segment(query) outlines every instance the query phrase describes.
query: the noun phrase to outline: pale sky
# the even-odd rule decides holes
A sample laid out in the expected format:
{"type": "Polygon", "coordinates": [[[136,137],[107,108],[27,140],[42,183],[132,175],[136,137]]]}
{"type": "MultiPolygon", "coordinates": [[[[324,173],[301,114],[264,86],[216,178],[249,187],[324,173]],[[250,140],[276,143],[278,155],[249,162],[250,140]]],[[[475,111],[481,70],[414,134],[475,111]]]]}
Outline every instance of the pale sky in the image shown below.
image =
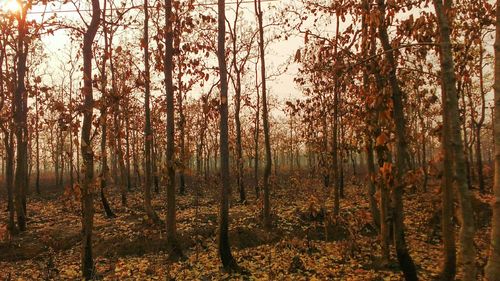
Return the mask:
{"type": "MultiPolygon", "coordinates": [[[[70,43],[67,30],[60,30],[51,35],[47,35],[43,36],[42,41],[49,65],[48,70],[57,76],[57,72],[61,71],[57,64],[64,63],[68,53],[67,49],[70,43]]],[[[291,36],[287,41],[274,42],[268,46],[266,58],[267,74],[275,73],[278,68],[282,69],[286,62],[289,61],[296,51],[303,43],[303,38],[291,36]]],[[[295,99],[301,96],[300,92],[293,80],[297,74],[298,68],[297,64],[292,63],[288,68],[286,72],[268,81],[268,85],[271,95],[277,96],[279,100],[295,99]]],[[[67,18],[79,24],[83,23],[73,4],[48,3],[47,7],[43,6],[34,6],[31,10],[28,16],[29,19],[41,20],[42,12],[46,10],[45,19],[51,16],[57,11],[57,18],[67,18]]],[[[247,21],[255,21],[253,3],[244,3],[242,8],[243,12],[243,19],[247,21]]],[[[288,0],[279,0],[274,2],[263,2],[264,18],[264,24],[266,24],[266,18],[271,12],[270,5],[281,5],[290,1],[288,0]]],[[[228,0],[226,6],[226,15],[229,20],[234,17],[233,1],[228,0]]],[[[9,4],[9,0],[0,0],[0,9],[5,9],[9,4]]],[[[82,12],[86,22],[90,21],[89,12],[82,12]]],[[[138,5],[143,4],[134,0],[135,3],[130,3],[126,6],[138,5]]],[[[140,9],[129,12],[135,14],[140,13],[140,9]]],[[[113,44],[119,43],[120,39],[116,38],[113,44]]],[[[215,3],[217,0],[212,0],[205,3],[215,3]]],[[[264,31],[271,33],[270,27],[264,31]]],[[[88,5],[88,1],[75,1],[82,2],[88,5]]],[[[78,71],[75,75],[82,75],[78,71]]],[[[138,39],[140,35],[139,30],[137,36],[138,39]]],[[[101,0],[101,9],[103,5],[101,0]]]]}

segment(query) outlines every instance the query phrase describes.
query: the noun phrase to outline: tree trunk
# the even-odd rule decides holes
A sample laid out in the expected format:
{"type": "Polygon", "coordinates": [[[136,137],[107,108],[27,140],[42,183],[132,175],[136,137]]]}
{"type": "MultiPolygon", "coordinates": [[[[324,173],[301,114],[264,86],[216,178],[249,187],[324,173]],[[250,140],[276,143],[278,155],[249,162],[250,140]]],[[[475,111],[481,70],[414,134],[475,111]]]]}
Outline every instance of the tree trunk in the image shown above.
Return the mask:
{"type": "Polygon", "coordinates": [[[14,170],[14,147],[13,134],[7,129],[1,128],[5,130],[4,131],[4,142],[6,154],[5,181],[7,193],[8,205],[8,211],[9,215],[8,220],[8,229],[11,234],[17,234],[17,228],[15,222],[14,196],[13,192],[14,170]]]}
{"type": "Polygon", "coordinates": [[[130,149],[130,128],[129,117],[127,114],[125,117],[125,122],[126,138],[125,143],[126,141],[126,173],[127,191],[131,192],[132,187],[131,189],[132,182],[131,181],[131,176],[130,149]]]}
{"type": "Polygon", "coordinates": [[[156,142],[156,138],[153,132],[152,134],[152,145],[151,149],[152,157],[152,169],[154,185],[154,191],[155,193],[159,193],[159,182],[158,161],[158,148],[156,142]]]}
{"type": "Polygon", "coordinates": [[[17,59],[17,83],[14,95],[14,124],[16,140],[16,164],[14,184],[14,202],[16,210],[18,227],[19,231],[26,231],[26,216],[24,203],[27,189],[26,185],[27,169],[27,144],[28,140],[27,127],[27,117],[26,94],[25,79],[26,73],[27,51],[26,34],[27,30],[26,21],[27,7],[23,4],[21,12],[17,15],[18,19],[18,29],[17,50],[19,53],[17,59]]]}
{"type": "Polygon", "coordinates": [[[228,230],[229,226],[229,206],[230,184],[229,155],[228,117],[228,90],[227,69],[225,53],[225,35],[226,31],[225,22],[225,0],[218,0],[218,41],[217,50],[218,62],[220,73],[220,103],[219,107],[220,119],[220,159],[221,163],[220,167],[221,185],[220,207],[218,239],[218,252],[223,266],[226,271],[238,270],[238,266],[231,253],[228,230]]]}
{"type": "Polygon", "coordinates": [[[107,199],[105,195],[105,190],[107,186],[108,171],[107,160],[107,152],[106,148],[107,136],[107,130],[106,117],[107,115],[105,106],[104,104],[101,110],[101,131],[102,129],[101,136],[101,167],[100,190],[100,194],[101,200],[105,214],[107,218],[112,218],[116,217],[111,208],[107,199]]]}
{"type": "Polygon", "coordinates": [[[185,135],[185,118],[183,108],[183,88],[182,77],[183,75],[181,71],[179,71],[178,76],[178,97],[179,115],[180,147],[180,155],[179,160],[180,158],[179,185],[179,194],[184,195],[185,193],[185,135]]]}
{"type": "Polygon", "coordinates": [[[441,280],[454,280],[456,273],[456,263],[455,234],[453,221],[454,209],[453,175],[453,153],[449,119],[449,114],[443,114],[443,123],[442,146],[444,155],[443,164],[442,190],[441,194],[442,198],[442,223],[443,251],[444,252],[442,268],[441,269],[441,280]]]}
{"type": "Polygon", "coordinates": [[[485,192],[485,184],[483,176],[483,163],[481,150],[481,130],[484,122],[485,116],[485,109],[486,105],[485,98],[484,86],[483,71],[483,53],[484,53],[481,39],[480,44],[479,76],[481,101],[481,115],[479,121],[475,122],[476,136],[476,150],[477,168],[479,187],[480,192],[485,192]]]}
{"type": "Polygon", "coordinates": [[[457,186],[460,209],[460,223],[459,240],[460,244],[459,259],[464,281],[476,280],[476,268],[475,261],[476,253],[473,241],[475,228],[473,218],[473,211],[471,206],[469,190],[467,184],[467,173],[462,139],[460,130],[459,109],[454,68],[454,64],[450,39],[451,29],[448,15],[452,8],[451,0],[445,0],[444,6],[442,0],[434,0],[434,2],[439,30],[442,84],[443,114],[444,120],[448,120],[450,124],[443,124],[444,127],[449,126],[449,132],[443,131],[449,134],[451,146],[453,150],[454,166],[454,181],[457,186]]]}
{"type": "Polygon", "coordinates": [[[269,229],[272,225],[270,210],[270,177],[272,169],[272,160],[270,138],[269,120],[268,115],[269,113],[267,101],[266,69],[265,58],[264,36],[263,17],[263,13],[261,7],[261,0],[254,0],[255,6],[255,11],[257,15],[259,32],[259,48],[261,68],[262,102],[262,113],[264,136],[266,164],[264,170],[264,179],[263,189],[264,193],[263,208],[263,224],[265,228],[269,229]]]}
{"type": "Polygon", "coordinates": [[[255,153],[254,160],[254,178],[255,190],[256,198],[259,198],[260,194],[259,185],[259,142],[260,120],[260,98],[258,82],[258,71],[257,62],[255,65],[256,94],[257,96],[256,104],[255,123],[255,131],[254,138],[255,148],[254,155],[255,153]]]}
{"type": "Polygon", "coordinates": [[[154,210],[151,203],[151,187],[153,182],[152,167],[152,144],[153,136],[151,126],[150,92],[150,63],[149,40],[149,0],[144,0],[144,35],[143,39],[144,55],[144,78],[145,96],[144,103],[145,115],[144,138],[145,175],[144,194],[144,205],[146,213],[151,221],[156,224],[160,223],[160,219],[154,210]]]}
{"type": "Polygon", "coordinates": [[[384,0],[378,0],[378,6],[380,13],[379,38],[383,48],[386,53],[386,58],[390,67],[388,74],[389,83],[392,90],[392,96],[393,108],[392,112],[396,131],[396,165],[395,184],[391,193],[392,205],[392,211],[394,226],[394,239],[398,261],[402,270],[406,280],[418,280],[417,274],[414,262],[409,253],[406,243],[404,225],[404,215],[403,200],[402,196],[404,187],[404,177],[409,167],[409,159],[408,155],[405,130],[406,126],[406,122],[403,109],[403,99],[402,94],[396,74],[396,63],[390,42],[385,21],[386,6],[384,0]]]}
{"type": "Polygon", "coordinates": [[[172,0],[165,0],[165,47],[164,69],[167,111],[167,140],[166,157],[168,178],[167,189],[167,222],[166,226],[167,230],[167,243],[170,259],[176,259],[182,256],[183,254],[177,239],[176,232],[176,216],[175,183],[175,165],[174,144],[175,136],[174,103],[174,97],[173,78],[172,74],[173,70],[173,32],[172,11],[172,0]]]}
{"type": "MultiPolygon", "coordinates": [[[[380,231],[381,222],[380,221],[380,212],[377,205],[377,201],[375,197],[376,189],[376,183],[375,181],[376,175],[374,157],[373,144],[371,139],[367,143],[367,163],[368,175],[369,179],[368,194],[370,209],[372,214],[374,226],[380,231]]],[[[366,137],[371,138],[371,136],[366,137]]]]}
{"type": "Polygon", "coordinates": [[[92,88],[92,45],[99,26],[101,13],[99,0],[92,0],[92,19],[84,35],[83,42],[83,91],[84,95],[83,116],[84,114],[81,135],[81,150],[83,161],[82,174],[83,172],[82,191],[82,254],[81,258],[82,266],[82,277],[86,280],[91,280],[94,276],[94,269],[92,249],[92,234],[94,210],[93,205],[93,200],[92,183],[94,175],[94,171],[93,152],[91,142],[91,133],[93,114],[93,106],[94,102],[92,88]]]}
{"type": "Polygon", "coordinates": [[[35,115],[36,113],[35,120],[35,126],[34,131],[35,129],[36,147],[36,170],[35,189],[37,194],[39,195],[41,194],[40,187],[40,156],[39,135],[39,118],[38,113],[39,115],[38,106],[39,94],[37,91],[35,98],[35,115]]]}
{"type": "Polygon", "coordinates": [[[494,46],[494,53],[495,57],[494,66],[494,119],[492,120],[494,125],[494,140],[495,156],[494,161],[495,165],[494,172],[494,178],[493,191],[495,196],[492,205],[493,214],[491,232],[491,242],[489,252],[489,257],[488,262],[485,268],[485,276],[487,280],[492,281],[497,280],[500,275],[500,1],[497,0],[496,5],[496,36],[494,46]]]}
{"type": "MultiPolygon", "coordinates": [[[[333,117],[332,140],[332,170],[334,186],[333,194],[334,199],[333,206],[333,213],[336,218],[339,214],[340,210],[340,191],[339,168],[339,164],[338,162],[339,158],[338,153],[339,147],[338,142],[339,136],[338,132],[339,128],[338,123],[339,123],[338,112],[340,93],[339,95],[339,82],[337,81],[338,77],[335,77],[334,85],[333,102],[333,117]]],[[[339,16],[337,13],[336,18],[335,38],[334,53],[335,57],[338,51],[339,25],[339,16]]]]}

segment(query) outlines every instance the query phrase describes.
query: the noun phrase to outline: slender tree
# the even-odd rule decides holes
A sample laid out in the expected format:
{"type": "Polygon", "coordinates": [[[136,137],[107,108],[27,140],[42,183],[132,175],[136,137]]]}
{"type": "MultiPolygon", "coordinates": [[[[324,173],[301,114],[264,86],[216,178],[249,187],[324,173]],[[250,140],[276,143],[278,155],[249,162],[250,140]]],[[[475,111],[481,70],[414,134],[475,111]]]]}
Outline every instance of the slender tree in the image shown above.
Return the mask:
{"type": "Polygon", "coordinates": [[[229,226],[229,206],[230,184],[229,157],[228,114],[228,85],[227,70],[225,50],[225,33],[226,29],[225,22],[225,0],[218,0],[218,39],[217,52],[220,77],[220,103],[219,107],[220,121],[220,165],[221,187],[219,223],[218,242],[218,250],[221,261],[225,270],[230,271],[237,270],[238,266],[231,253],[228,230],[229,226]]]}
{"type": "Polygon", "coordinates": [[[182,251],[178,242],[176,234],[176,210],[175,187],[175,157],[174,153],[175,149],[174,144],[175,137],[174,104],[173,70],[173,57],[174,53],[173,44],[173,23],[172,0],[165,0],[165,46],[164,69],[166,95],[167,111],[167,141],[166,156],[168,180],[167,185],[167,225],[167,240],[169,253],[171,259],[176,259],[182,256],[182,251]]]}
{"type": "Polygon", "coordinates": [[[27,117],[27,94],[25,82],[26,77],[28,48],[27,37],[27,24],[26,20],[27,12],[32,1],[24,4],[20,3],[20,11],[15,14],[18,22],[17,29],[18,33],[17,42],[17,74],[16,79],[17,83],[14,95],[14,124],[16,140],[16,165],[14,183],[14,202],[16,210],[18,228],[20,232],[26,230],[26,190],[27,192],[26,180],[28,173],[27,169],[28,165],[28,140],[27,117]]]}
{"type": "Polygon", "coordinates": [[[460,129],[459,110],[454,63],[450,39],[451,29],[451,22],[452,0],[434,0],[434,4],[439,30],[439,49],[441,64],[443,122],[444,129],[443,134],[449,134],[450,142],[453,152],[452,158],[454,170],[453,173],[459,200],[461,225],[459,233],[459,262],[463,275],[463,281],[476,280],[476,270],[475,259],[476,253],[473,241],[475,228],[473,218],[473,213],[467,181],[466,161],[464,153],[464,148],[460,129]]]}
{"type": "Polygon", "coordinates": [[[392,92],[391,100],[392,98],[393,108],[392,112],[395,125],[396,145],[396,164],[395,185],[391,193],[392,207],[392,212],[394,224],[393,228],[395,245],[398,261],[404,274],[406,280],[418,280],[415,265],[408,249],[406,242],[404,224],[403,201],[402,197],[404,185],[404,177],[410,166],[406,135],[405,131],[407,122],[403,110],[403,95],[396,72],[397,67],[387,31],[386,19],[385,15],[386,11],[386,5],[384,0],[377,1],[380,14],[379,37],[382,46],[385,52],[385,56],[390,68],[387,74],[388,81],[392,92]]]}
{"type": "Polygon", "coordinates": [[[81,135],[81,150],[83,161],[82,172],[83,176],[82,185],[82,252],[81,260],[82,270],[82,277],[86,280],[91,280],[94,276],[94,269],[92,247],[92,234],[94,210],[93,205],[93,200],[92,183],[94,175],[94,166],[93,151],[91,143],[91,133],[93,114],[93,105],[94,103],[92,85],[92,47],[96,33],[99,27],[101,12],[99,0],[92,0],[92,18],[83,37],[83,93],[84,97],[83,112],[83,119],[81,135]]]}
{"type": "Polygon", "coordinates": [[[486,279],[490,281],[497,280],[500,275],[500,1],[496,1],[496,36],[494,46],[494,98],[494,117],[493,121],[494,127],[494,150],[495,156],[494,160],[495,166],[493,190],[495,196],[492,206],[493,212],[491,232],[491,241],[489,253],[489,259],[485,269],[485,273],[486,279]]]}
{"type": "Polygon", "coordinates": [[[259,51],[260,55],[261,77],[262,112],[263,125],[266,163],[264,168],[263,201],[263,224],[265,228],[270,228],[272,224],[270,210],[270,179],[272,168],[272,160],[270,139],[269,126],[269,119],[268,114],[269,114],[267,98],[266,70],[265,57],[263,14],[261,6],[261,0],[254,0],[255,10],[257,16],[259,33],[259,51]]]}
{"type": "Polygon", "coordinates": [[[151,125],[150,93],[150,62],[149,39],[149,0],[144,0],[144,35],[142,43],[142,47],[144,48],[144,86],[145,90],[144,107],[145,112],[144,139],[145,176],[144,193],[144,204],[147,215],[156,224],[161,221],[151,205],[151,187],[153,182],[152,165],[152,148],[153,137],[151,125]]]}

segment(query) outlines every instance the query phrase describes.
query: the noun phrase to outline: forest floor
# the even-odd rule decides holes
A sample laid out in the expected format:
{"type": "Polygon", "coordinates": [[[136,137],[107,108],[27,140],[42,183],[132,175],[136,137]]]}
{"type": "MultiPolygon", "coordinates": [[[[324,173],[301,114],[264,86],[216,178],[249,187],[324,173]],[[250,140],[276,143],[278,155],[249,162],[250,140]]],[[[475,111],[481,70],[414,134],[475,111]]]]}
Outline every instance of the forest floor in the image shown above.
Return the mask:
{"type": "MultiPolygon", "coordinates": [[[[381,265],[379,257],[380,249],[376,234],[370,225],[371,219],[364,185],[349,184],[346,188],[346,196],[341,201],[341,216],[336,222],[330,218],[331,200],[324,202],[327,193],[322,189],[319,181],[295,176],[278,181],[273,180],[272,205],[275,225],[271,232],[264,231],[260,223],[261,202],[254,199],[253,190],[248,189],[250,200],[245,204],[239,204],[235,198],[230,210],[230,241],[235,259],[247,272],[243,274],[230,274],[222,272],[217,254],[218,185],[212,184],[210,188],[203,188],[203,194],[196,196],[188,185],[188,195],[178,197],[177,226],[186,259],[176,262],[169,262],[165,253],[166,248],[165,227],[152,225],[144,213],[140,189],[128,194],[128,208],[120,205],[118,192],[112,189],[107,191],[116,218],[111,219],[105,218],[99,199],[95,201],[96,210],[94,220],[94,247],[95,265],[100,279],[109,280],[332,280],[402,280],[394,254],[389,265],[381,265]]],[[[28,230],[17,237],[0,236],[0,280],[78,280],[80,275],[80,208],[78,202],[70,202],[61,197],[62,192],[53,191],[42,196],[31,196],[28,203],[28,230]]],[[[407,240],[421,280],[432,280],[437,277],[441,258],[441,249],[439,217],[440,195],[432,186],[427,193],[418,192],[405,194],[407,240]]],[[[474,205],[476,210],[478,259],[477,264],[481,269],[486,262],[491,212],[487,203],[491,198],[475,194],[474,205]]],[[[162,192],[153,199],[153,206],[164,221],[166,210],[166,195],[162,192]]],[[[0,230],[4,229],[7,217],[5,200],[2,195],[0,218],[0,230]]]]}

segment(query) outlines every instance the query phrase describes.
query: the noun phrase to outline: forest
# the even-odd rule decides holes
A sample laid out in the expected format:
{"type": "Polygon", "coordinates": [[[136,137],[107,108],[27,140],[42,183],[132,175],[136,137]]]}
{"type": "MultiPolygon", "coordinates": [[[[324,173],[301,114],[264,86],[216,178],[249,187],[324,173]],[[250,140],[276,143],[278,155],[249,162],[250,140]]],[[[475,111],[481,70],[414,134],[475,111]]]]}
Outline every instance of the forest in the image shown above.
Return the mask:
{"type": "Polygon", "coordinates": [[[417,280],[500,281],[500,0],[211,0],[0,0],[0,280],[366,280],[370,281],[417,280]]]}

